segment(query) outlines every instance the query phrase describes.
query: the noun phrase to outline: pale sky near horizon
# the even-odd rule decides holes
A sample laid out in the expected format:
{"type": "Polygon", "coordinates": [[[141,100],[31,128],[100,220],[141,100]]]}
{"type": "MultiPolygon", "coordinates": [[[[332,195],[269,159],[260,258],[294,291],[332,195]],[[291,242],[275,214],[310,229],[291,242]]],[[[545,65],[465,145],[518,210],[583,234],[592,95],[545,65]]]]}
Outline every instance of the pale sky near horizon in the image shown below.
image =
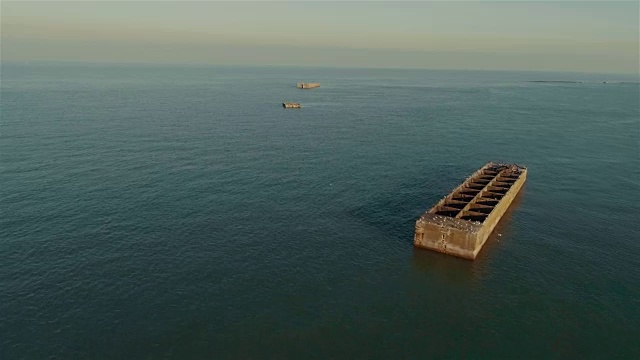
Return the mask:
{"type": "Polygon", "coordinates": [[[125,62],[372,67],[411,67],[445,69],[540,70],[624,73],[638,74],[639,68],[639,2],[585,2],[577,1],[555,2],[526,1],[416,2],[338,2],[316,1],[278,2],[174,2],[154,1],[118,2],[2,1],[0,6],[2,46],[0,55],[3,61],[68,61],[125,62]]]}

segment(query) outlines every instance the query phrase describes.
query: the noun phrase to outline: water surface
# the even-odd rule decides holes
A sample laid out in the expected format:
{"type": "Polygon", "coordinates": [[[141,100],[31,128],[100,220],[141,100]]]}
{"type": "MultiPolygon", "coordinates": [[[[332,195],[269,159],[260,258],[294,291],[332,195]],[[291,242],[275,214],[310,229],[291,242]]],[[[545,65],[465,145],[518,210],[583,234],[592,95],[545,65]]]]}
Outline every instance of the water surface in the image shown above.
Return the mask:
{"type": "Polygon", "coordinates": [[[580,74],[313,68],[258,68],[63,64],[2,64],[0,150],[0,359],[315,358],[640,358],[640,321],[639,142],[639,89],[637,77],[580,74]],[[527,184],[474,263],[412,248],[413,225],[418,216],[489,159],[515,162],[529,167],[527,184]],[[295,89],[298,81],[319,81],[322,87],[310,90],[295,89]],[[282,110],[282,101],[301,101],[303,109],[282,110]],[[533,83],[540,80],[575,83],[533,83]]]}

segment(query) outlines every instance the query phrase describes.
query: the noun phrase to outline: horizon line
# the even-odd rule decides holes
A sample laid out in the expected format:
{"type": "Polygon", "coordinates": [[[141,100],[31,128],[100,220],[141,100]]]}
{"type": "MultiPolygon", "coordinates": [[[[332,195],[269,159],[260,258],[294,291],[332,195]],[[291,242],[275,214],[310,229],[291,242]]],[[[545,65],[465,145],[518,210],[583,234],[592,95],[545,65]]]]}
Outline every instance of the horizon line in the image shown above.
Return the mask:
{"type": "Polygon", "coordinates": [[[7,64],[13,65],[17,64],[21,65],[30,64],[52,64],[65,65],[76,64],[99,65],[130,65],[139,66],[143,65],[160,66],[184,66],[207,67],[228,67],[251,68],[271,67],[284,68],[320,68],[333,69],[392,70],[417,70],[440,71],[464,71],[485,72],[540,73],[554,73],[577,74],[631,76],[637,77],[640,83],[640,70],[636,73],[618,72],[582,71],[570,70],[547,70],[525,69],[493,69],[471,68],[440,68],[396,66],[355,66],[344,65],[340,66],[332,65],[324,65],[258,64],[240,64],[218,63],[194,62],[156,62],[139,60],[123,61],[110,61],[106,60],[102,61],[84,60],[4,60],[0,59],[0,66],[7,64]]]}

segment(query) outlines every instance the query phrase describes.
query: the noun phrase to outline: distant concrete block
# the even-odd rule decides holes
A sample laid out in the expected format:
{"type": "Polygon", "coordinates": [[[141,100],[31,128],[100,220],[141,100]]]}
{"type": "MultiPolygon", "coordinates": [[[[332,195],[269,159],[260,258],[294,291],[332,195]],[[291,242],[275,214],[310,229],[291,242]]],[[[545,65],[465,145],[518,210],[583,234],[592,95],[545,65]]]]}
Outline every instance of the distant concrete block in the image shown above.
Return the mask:
{"type": "Polygon", "coordinates": [[[301,108],[301,107],[300,103],[288,102],[283,102],[282,104],[284,108],[301,108]]]}
{"type": "Polygon", "coordinates": [[[308,89],[320,87],[320,84],[318,83],[298,83],[297,86],[300,89],[308,89]]]}

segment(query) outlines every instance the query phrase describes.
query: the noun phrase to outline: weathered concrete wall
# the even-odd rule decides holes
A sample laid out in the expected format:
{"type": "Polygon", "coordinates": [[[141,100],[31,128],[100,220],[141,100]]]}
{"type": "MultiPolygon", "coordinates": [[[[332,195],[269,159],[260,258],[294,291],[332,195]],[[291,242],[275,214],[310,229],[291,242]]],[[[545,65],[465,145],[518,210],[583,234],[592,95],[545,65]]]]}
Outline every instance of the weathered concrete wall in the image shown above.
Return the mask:
{"type": "Polygon", "coordinates": [[[515,198],[526,181],[527,171],[528,170],[524,169],[519,179],[515,182],[489,215],[485,220],[481,229],[478,234],[476,247],[473,258],[475,258],[490,235],[512,203],[515,198]]]}
{"type": "Polygon", "coordinates": [[[469,259],[474,259],[501,218],[520,190],[526,179],[527,172],[526,168],[511,165],[488,163],[469,177],[460,185],[417,220],[414,241],[415,246],[445,253],[469,259]]]}
{"type": "Polygon", "coordinates": [[[420,218],[416,224],[416,231],[414,241],[415,246],[470,259],[475,257],[474,252],[477,241],[477,236],[480,226],[467,221],[454,218],[436,215],[427,213],[420,218]]]}

